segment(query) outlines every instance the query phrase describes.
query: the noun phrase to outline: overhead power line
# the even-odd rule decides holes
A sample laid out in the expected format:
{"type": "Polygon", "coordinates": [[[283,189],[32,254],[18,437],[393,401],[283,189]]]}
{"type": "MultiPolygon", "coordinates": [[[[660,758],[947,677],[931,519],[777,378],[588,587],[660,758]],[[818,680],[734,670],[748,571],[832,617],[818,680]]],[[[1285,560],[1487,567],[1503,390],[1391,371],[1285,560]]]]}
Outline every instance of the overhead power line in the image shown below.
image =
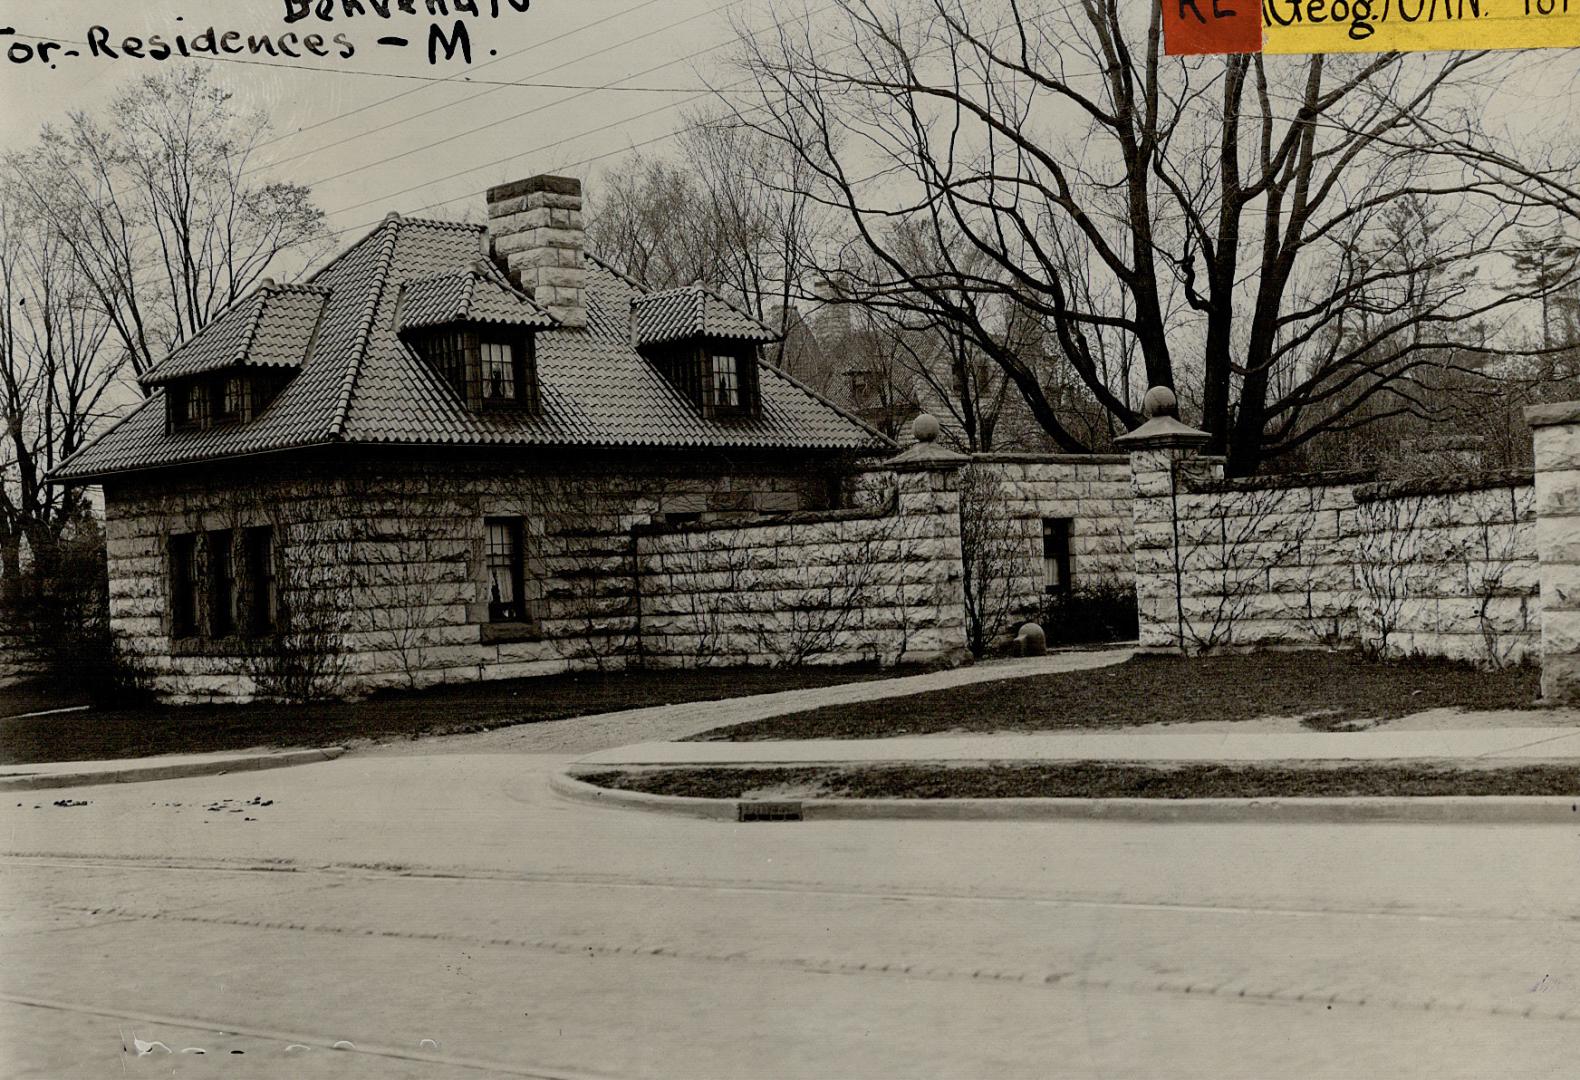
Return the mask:
{"type": "MultiPolygon", "coordinates": [[[[725,2],[689,17],[666,24],[651,31],[629,37],[604,47],[535,72],[527,79],[538,79],[561,69],[575,65],[635,42],[646,40],[656,35],[710,15],[740,2],[740,0],[725,0],[725,2]]],[[[507,81],[492,83],[492,88],[451,101],[420,112],[398,118],[388,123],[356,132],[333,146],[338,149],[349,143],[425,117],[452,107],[473,102],[514,84],[507,81]]],[[[320,153],[326,146],[303,151],[262,164],[249,167],[245,172],[249,174],[320,153]]],[[[622,86],[612,84],[606,87],[568,86],[565,89],[626,89],[622,86]]],[[[696,93],[701,87],[674,88],[675,92],[696,93]]],[[[392,100],[406,95],[400,94],[384,100],[392,100]]],[[[641,7],[658,0],[647,0],[641,7]]],[[[561,99],[563,101],[574,100],[574,96],[561,99]]],[[[465,80],[475,84],[478,80],[465,80]]],[[[536,82],[532,85],[547,85],[536,82]]]]}
{"type": "MultiPolygon", "coordinates": [[[[557,35],[542,40],[476,65],[468,70],[474,71],[483,69],[535,50],[616,19],[624,17],[662,0],[644,0],[643,1],[557,35]]],[[[257,148],[262,148],[411,95],[419,93],[430,88],[431,84],[412,88],[369,103],[292,131],[284,133],[258,144],[257,148]]],[[[458,72],[441,81],[457,81],[462,73],[458,72]]]]}

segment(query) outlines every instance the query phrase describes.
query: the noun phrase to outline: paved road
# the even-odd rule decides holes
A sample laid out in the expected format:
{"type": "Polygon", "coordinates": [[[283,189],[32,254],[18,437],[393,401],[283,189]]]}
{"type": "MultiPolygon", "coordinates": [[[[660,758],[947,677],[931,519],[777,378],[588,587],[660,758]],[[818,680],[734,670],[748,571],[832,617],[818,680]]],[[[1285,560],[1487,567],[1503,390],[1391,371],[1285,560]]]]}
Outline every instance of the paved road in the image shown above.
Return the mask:
{"type": "Polygon", "coordinates": [[[5,800],[0,820],[0,1074],[47,1077],[192,1076],[953,1077],[1573,1076],[1579,1035],[1580,979],[1580,828],[1416,826],[1168,826],[1107,823],[840,822],[734,825],[563,804],[546,791],[545,772],[564,757],[454,755],[357,757],[280,772],[41,793],[5,800]],[[122,1052],[136,1038],[206,1055],[122,1052]]]}

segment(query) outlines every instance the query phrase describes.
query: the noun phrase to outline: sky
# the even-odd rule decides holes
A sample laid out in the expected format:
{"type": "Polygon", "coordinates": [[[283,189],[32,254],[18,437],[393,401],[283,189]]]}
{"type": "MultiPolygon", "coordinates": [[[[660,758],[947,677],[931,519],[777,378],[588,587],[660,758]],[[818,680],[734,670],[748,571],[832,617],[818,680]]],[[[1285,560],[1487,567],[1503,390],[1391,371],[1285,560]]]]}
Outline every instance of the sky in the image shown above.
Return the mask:
{"type": "Polygon", "coordinates": [[[688,110],[708,104],[708,88],[740,78],[727,64],[735,34],[730,18],[763,19],[763,0],[476,0],[480,15],[430,16],[426,0],[413,0],[415,15],[398,11],[399,0],[380,0],[395,9],[387,20],[376,15],[371,0],[349,0],[367,13],[347,18],[342,0],[312,0],[309,14],[288,24],[286,16],[309,0],[71,0],[53,5],[0,0],[0,50],[0,151],[19,148],[34,140],[41,126],[77,109],[99,110],[126,83],[178,63],[205,63],[247,105],[261,109],[273,120],[269,140],[257,151],[260,174],[310,184],[331,228],[348,240],[391,210],[454,218],[480,213],[486,186],[546,172],[561,172],[591,181],[635,150],[658,152],[671,148],[688,110]],[[210,26],[235,49],[262,34],[300,54],[300,59],[244,51],[231,60],[152,59],[154,34],[173,46],[176,34],[192,41],[210,26]],[[448,32],[458,18],[466,24],[473,62],[428,56],[430,28],[437,23],[448,32]],[[144,39],[141,59],[121,48],[127,36],[144,39]],[[323,57],[314,55],[303,42],[307,34],[321,35],[323,57]],[[409,45],[380,45],[383,36],[404,37],[409,45]],[[331,22],[316,17],[319,6],[334,7],[331,22]],[[39,57],[39,37],[59,42],[39,57]]]}

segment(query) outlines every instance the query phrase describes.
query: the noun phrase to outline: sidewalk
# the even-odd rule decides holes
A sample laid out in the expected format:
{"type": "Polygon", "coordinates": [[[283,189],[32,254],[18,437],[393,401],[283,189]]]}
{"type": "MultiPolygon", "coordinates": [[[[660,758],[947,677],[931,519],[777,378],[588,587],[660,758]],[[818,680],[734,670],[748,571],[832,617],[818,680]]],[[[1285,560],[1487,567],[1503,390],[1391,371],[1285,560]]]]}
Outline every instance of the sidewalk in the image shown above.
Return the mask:
{"type": "Polygon", "coordinates": [[[319,749],[234,751],[205,754],[186,754],[127,759],[92,760],[0,766],[0,791],[33,790],[147,781],[273,769],[333,760],[345,752],[340,746],[319,749]]]}
{"type": "Polygon", "coordinates": [[[680,739],[717,728],[835,705],[901,697],[974,684],[1094,669],[1120,664],[1135,654],[1132,647],[1060,651],[1038,658],[996,660],[950,670],[715,700],[646,707],[501,728],[486,732],[354,746],[356,752],[392,754],[475,753],[524,753],[583,754],[632,743],[680,739]]]}

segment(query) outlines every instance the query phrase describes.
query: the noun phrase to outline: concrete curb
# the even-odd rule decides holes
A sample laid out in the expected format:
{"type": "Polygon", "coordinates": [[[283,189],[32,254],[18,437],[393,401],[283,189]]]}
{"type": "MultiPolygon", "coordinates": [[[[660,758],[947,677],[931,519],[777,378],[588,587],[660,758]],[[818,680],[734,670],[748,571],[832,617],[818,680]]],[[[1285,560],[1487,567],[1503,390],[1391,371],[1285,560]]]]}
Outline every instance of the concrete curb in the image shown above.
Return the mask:
{"type": "MultiPolygon", "coordinates": [[[[1013,798],[995,799],[797,799],[804,820],[1092,820],[1197,823],[1311,823],[1580,824],[1580,800],[1562,797],[1479,796],[1440,796],[1432,797],[1348,797],[1268,799],[1013,798]]],[[[576,778],[566,768],[550,775],[550,789],[566,799],[619,809],[638,810],[714,820],[735,821],[741,800],[667,796],[597,787],[576,778]]]]}
{"type": "Polygon", "coordinates": [[[56,773],[0,778],[0,791],[19,791],[129,783],[263,770],[296,766],[337,759],[345,753],[345,747],[328,747],[316,749],[232,757],[205,761],[69,773],[56,773]]]}

